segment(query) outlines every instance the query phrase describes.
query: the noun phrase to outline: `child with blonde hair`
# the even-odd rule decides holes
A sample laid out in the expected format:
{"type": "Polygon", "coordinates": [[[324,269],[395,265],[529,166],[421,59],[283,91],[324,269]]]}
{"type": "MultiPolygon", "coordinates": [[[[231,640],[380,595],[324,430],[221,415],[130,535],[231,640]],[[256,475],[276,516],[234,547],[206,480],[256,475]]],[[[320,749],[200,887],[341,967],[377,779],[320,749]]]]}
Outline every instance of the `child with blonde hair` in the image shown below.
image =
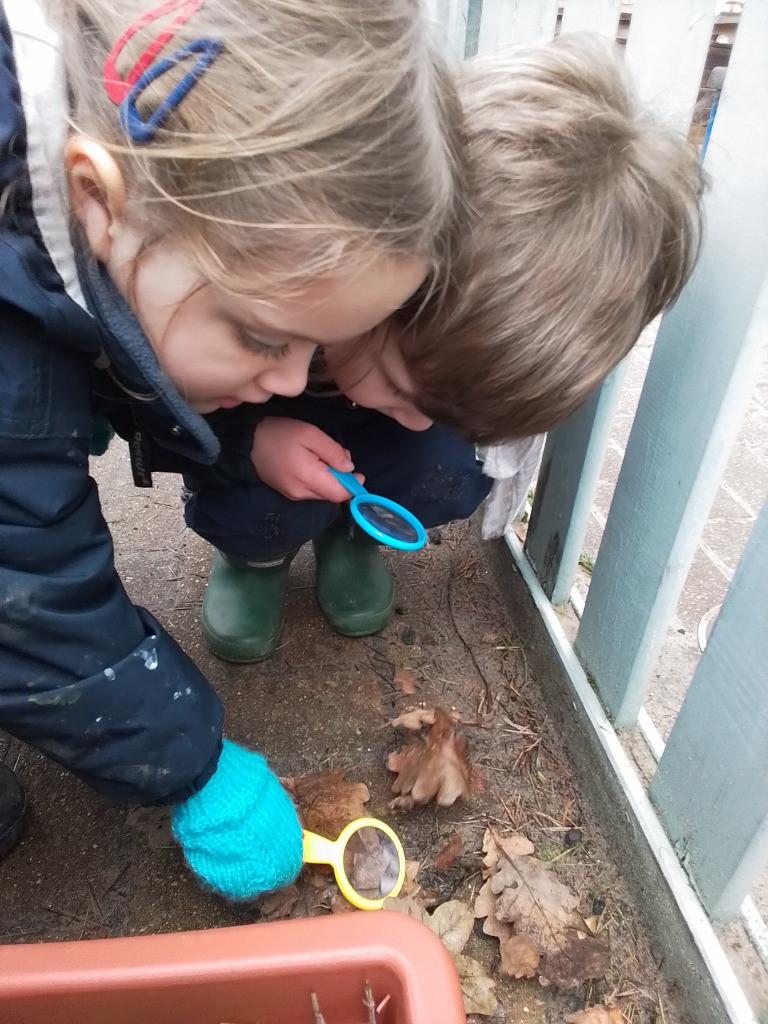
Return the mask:
{"type": "MultiPolygon", "coordinates": [[[[303,391],[313,352],[360,337],[399,308],[445,260],[445,244],[461,201],[461,174],[454,135],[458,117],[453,85],[421,19],[417,0],[170,0],[153,7],[150,0],[2,0],[0,15],[0,721],[4,729],[47,754],[112,801],[172,804],[172,826],[189,864],[205,884],[231,898],[246,898],[289,881],[301,867],[301,832],[293,805],[259,755],[222,739],[223,711],[213,689],[150,613],[131,604],[114,569],[112,543],[88,469],[89,448],[113,428],[129,442],[135,483],[148,487],[154,471],[211,473],[224,481],[254,474],[249,450],[227,445],[226,411],[303,391]],[[216,410],[225,423],[218,437],[205,417],[216,410]]],[[[14,778],[0,773],[0,853],[16,838],[23,800],[14,778]]]]}

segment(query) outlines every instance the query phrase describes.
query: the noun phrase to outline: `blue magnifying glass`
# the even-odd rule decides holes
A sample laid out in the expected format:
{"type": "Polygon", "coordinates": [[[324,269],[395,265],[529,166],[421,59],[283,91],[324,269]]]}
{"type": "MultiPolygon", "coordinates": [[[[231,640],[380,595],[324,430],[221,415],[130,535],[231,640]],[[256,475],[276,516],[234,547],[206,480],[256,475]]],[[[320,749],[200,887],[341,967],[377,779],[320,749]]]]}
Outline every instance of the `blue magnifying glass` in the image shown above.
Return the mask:
{"type": "Polygon", "coordinates": [[[357,524],[379,542],[400,550],[415,550],[423,547],[427,540],[426,532],[420,521],[409,511],[398,503],[384,497],[372,494],[350,473],[341,473],[329,467],[329,471],[353,496],[350,502],[350,511],[357,524]]]}

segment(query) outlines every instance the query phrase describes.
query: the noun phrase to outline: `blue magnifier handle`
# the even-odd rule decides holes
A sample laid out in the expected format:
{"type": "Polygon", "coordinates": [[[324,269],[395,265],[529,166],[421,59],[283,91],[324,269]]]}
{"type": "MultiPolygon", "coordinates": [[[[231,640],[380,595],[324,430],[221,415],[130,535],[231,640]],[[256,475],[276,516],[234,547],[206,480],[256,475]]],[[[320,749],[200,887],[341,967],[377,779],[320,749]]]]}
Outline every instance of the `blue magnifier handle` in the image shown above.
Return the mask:
{"type": "Polygon", "coordinates": [[[354,496],[358,496],[365,495],[369,493],[364,486],[359,483],[352,473],[347,473],[339,472],[328,466],[330,474],[335,476],[338,481],[354,496]]]}

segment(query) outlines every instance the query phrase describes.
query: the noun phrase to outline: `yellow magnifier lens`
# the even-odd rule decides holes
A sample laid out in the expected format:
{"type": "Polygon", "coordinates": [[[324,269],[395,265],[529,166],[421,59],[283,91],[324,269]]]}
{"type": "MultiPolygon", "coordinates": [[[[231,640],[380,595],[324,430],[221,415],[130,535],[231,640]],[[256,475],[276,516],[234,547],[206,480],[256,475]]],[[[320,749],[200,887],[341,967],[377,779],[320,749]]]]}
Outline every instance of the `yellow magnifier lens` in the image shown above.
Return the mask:
{"type": "Polygon", "coordinates": [[[389,835],[379,827],[366,825],[359,828],[348,837],[343,854],[343,869],[348,883],[358,896],[367,901],[380,901],[393,895],[398,886],[401,862],[400,854],[395,843],[389,835]]]}
{"type": "Polygon", "coordinates": [[[401,843],[394,831],[385,823],[373,818],[361,818],[348,824],[335,842],[304,829],[304,862],[311,864],[328,864],[332,866],[341,892],[351,905],[364,910],[380,910],[386,898],[397,896],[405,881],[405,856],[401,843]]]}

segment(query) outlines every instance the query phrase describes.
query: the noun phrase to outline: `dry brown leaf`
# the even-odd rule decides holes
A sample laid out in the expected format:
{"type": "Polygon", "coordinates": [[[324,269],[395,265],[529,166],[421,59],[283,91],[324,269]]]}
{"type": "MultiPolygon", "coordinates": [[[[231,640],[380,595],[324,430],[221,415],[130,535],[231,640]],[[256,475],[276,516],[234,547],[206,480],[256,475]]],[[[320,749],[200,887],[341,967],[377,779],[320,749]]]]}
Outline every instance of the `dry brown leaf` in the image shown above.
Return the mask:
{"type": "Polygon", "coordinates": [[[568,1024],[625,1024],[625,1019],[618,1007],[611,1005],[598,1006],[598,1005],[590,1007],[567,1016],[565,1019],[568,1024]]]}
{"type": "Polygon", "coordinates": [[[413,860],[406,860],[405,865],[405,879],[400,894],[402,897],[409,896],[415,897],[422,891],[422,887],[418,880],[418,874],[421,868],[421,862],[413,860]]]}
{"type": "Polygon", "coordinates": [[[533,977],[539,964],[540,956],[538,948],[531,938],[524,933],[515,934],[512,925],[497,918],[495,912],[496,898],[491,889],[490,878],[482,886],[475,902],[475,917],[484,918],[483,931],[487,936],[497,937],[500,941],[501,971],[514,978],[533,977]]]}
{"type": "Polygon", "coordinates": [[[589,979],[602,978],[610,965],[609,948],[606,942],[593,936],[579,936],[574,933],[567,938],[556,952],[547,951],[542,958],[539,973],[539,979],[542,985],[551,984],[560,989],[576,989],[589,979]]]}
{"type": "Polygon", "coordinates": [[[609,965],[609,948],[606,942],[584,932],[584,921],[576,911],[578,900],[575,894],[557,878],[550,867],[528,855],[516,855],[512,850],[525,848],[526,840],[518,847],[521,837],[507,837],[507,844],[495,834],[487,833],[484,845],[487,854],[484,864],[496,867],[495,873],[482,886],[475,903],[475,916],[485,918],[483,932],[499,938],[502,957],[502,971],[516,977],[531,977],[538,971],[540,983],[566,989],[575,988],[592,978],[603,977],[609,965]]]}
{"type": "Polygon", "coordinates": [[[465,1013],[489,1016],[493,1015],[496,1009],[497,1001],[495,993],[495,981],[486,974],[483,965],[478,961],[462,954],[458,954],[453,957],[460,980],[464,1004],[465,1013]]]}
{"type": "MultiPolygon", "coordinates": [[[[470,767],[468,762],[466,738],[457,732],[455,725],[449,715],[439,709],[435,709],[435,721],[423,739],[389,756],[387,764],[398,776],[391,790],[400,798],[410,798],[415,804],[425,804],[435,799],[439,806],[452,806],[459,798],[466,798],[470,791],[470,767]]],[[[406,802],[401,800],[392,802],[404,807],[406,802]]]]}
{"type": "Polygon", "coordinates": [[[403,668],[397,668],[394,673],[393,679],[393,683],[403,694],[410,695],[417,693],[418,688],[413,674],[410,670],[403,668]]]}
{"type": "Polygon", "coordinates": [[[474,916],[470,907],[459,900],[452,900],[438,906],[425,922],[430,928],[442,941],[451,954],[461,953],[474,929],[474,916]]]}
{"type": "Polygon", "coordinates": [[[335,770],[296,776],[293,780],[293,793],[299,808],[300,817],[305,828],[334,841],[348,823],[367,814],[365,804],[369,799],[370,795],[366,784],[346,781],[343,770],[335,770]]]}
{"type": "Polygon", "coordinates": [[[291,885],[285,888],[269,893],[261,897],[258,903],[258,908],[262,917],[268,920],[276,920],[290,917],[300,898],[300,891],[296,885],[291,885]]]}
{"type": "Polygon", "coordinates": [[[413,897],[409,896],[404,897],[389,897],[384,900],[384,909],[404,914],[417,920],[424,924],[429,915],[423,904],[413,897]]]}
{"type": "Polygon", "coordinates": [[[337,915],[352,912],[354,912],[356,908],[351,905],[340,892],[336,891],[331,897],[330,908],[332,914],[337,915]]]}
{"type": "Polygon", "coordinates": [[[446,871],[450,869],[461,854],[463,849],[463,843],[461,835],[457,833],[441,850],[435,858],[434,864],[437,871],[446,871]]]}
{"type": "Polygon", "coordinates": [[[500,861],[506,857],[524,856],[531,855],[535,852],[534,844],[522,835],[516,834],[502,836],[496,831],[486,830],[484,835],[482,848],[485,855],[483,859],[483,877],[488,878],[496,872],[500,861]]]}
{"type": "Polygon", "coordinates": [[[488,977],[483,966],[478,961],[463,955],[462,951],[473,930],[474,918],[471,908],[460,901],[454,900],[438,906],[431,915],[420,902],[411,896],[385,899],[383,908],[404,914],[422,922],[439,937],[451,954],[459,974],[466,1014],[492,1015],[496,1009],[495,982],[488,977]]]}
{"type": "Polygon", "coordinates": [[[579,900],[569,887],[563,884],[546,864],[531,857],[514,856],[504,860],[490,881],[491,891],[496,895],[495,914],[501,920],[514,924],[518,930],[528,933],[537,943],[542,952],[551,950],[554,954],[574,930],[582,926],[582,918],[575,912],[579,900]]]}
{"type": "Polygon", "coordinates": [[[475,901],[475,914],[476,918],[495,916],[495,905],[496,897],[491,888],[491,883],[488,879],[481,888],[475,901]]]}
{"type": "Polygon", "coordinates": [[[511,934],[500,942],[501,962],[501,972],[513,978],[530,978],[534,977],[539,966],[540,954],[536,945],[530,937],[524,933],[511,934]]]}
{"type": "Polygon", "coordinates": [[[413,731],[417,732],[426,726],[434,725],[436,713],[436,709],[424,707],[410,710],[402,713],[398,716],[390,721],[391,726],[408,731],[413,731]]]}

